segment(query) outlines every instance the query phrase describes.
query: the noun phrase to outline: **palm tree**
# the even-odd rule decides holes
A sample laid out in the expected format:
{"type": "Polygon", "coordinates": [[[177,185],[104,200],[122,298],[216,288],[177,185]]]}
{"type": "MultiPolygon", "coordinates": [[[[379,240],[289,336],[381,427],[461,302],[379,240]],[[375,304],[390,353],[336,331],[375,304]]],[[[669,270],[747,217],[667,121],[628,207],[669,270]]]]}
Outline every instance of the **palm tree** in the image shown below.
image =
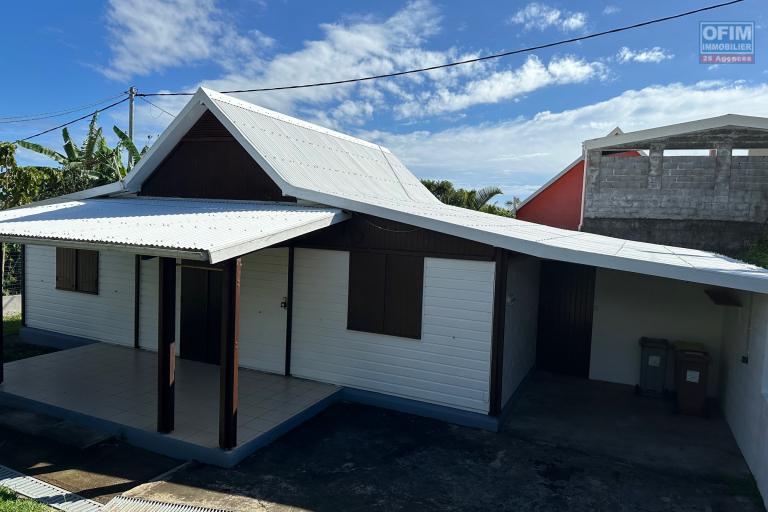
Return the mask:
{"type": "MultiPolygon", "coordinates": [[[[443,203],[464,208],[481,211],[486,211],[495,205],[488,204],[493,198],[503,193],[499,187],[492,186],[486,187],[477,190],[458,188],[457,190],[450,181],[446,180],[437,181],[435,180],[422,180],[422,183],[443,203]]],[[[498,213],[494,211],[490,213],[498,213]]]]}

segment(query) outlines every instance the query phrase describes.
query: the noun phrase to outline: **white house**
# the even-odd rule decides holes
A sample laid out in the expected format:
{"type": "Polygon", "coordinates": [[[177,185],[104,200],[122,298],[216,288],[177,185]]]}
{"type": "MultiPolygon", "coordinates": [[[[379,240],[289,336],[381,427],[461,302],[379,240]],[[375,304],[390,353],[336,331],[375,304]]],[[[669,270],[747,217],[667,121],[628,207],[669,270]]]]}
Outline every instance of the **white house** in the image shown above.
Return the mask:
{"type": "Polygon", "coordinates": [[[166,453],[230,465],[336,399],[355,400],[496,430],[513,393],[534,366],[600,380],[636,385],[640,374],[639,337],[654,336],[705,342],[714,358],[709,393],[719,399],[736,438],[764,493],[768,490],[768,405],[767,401],[768,271],[712,253],[629,241],[554,228],[444,205],[387,149],[201,88],[124,181],[47,202],[0,212],[0,240],[25,244],[24,322],[29,336],[50,335],[102,342],[6,365],[1,397],[121,432],[132,442],[166,453]],[[711,291],[731,297],[741,307],[716,305],[711,291]]]}

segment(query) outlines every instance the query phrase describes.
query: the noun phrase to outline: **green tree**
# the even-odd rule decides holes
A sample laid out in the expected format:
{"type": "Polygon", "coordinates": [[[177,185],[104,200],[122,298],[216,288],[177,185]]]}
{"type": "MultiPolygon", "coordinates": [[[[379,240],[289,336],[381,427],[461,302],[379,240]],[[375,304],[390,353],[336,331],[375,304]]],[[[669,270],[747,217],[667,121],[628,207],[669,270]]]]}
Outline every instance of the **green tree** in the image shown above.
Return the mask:
{"type": "Polygon", "coordinates": [[[442,202],[450,205],[508,217],[513,216],[512,210],[497,205],[489,202],[495,197],[503,193],[500,188],[494,186],[481,188],[477,190],[471,189],[455,188],[453,184],[447,180],[421,180],[425,187],[442,202]]]}
{"type": "MultiPolygon", "coordinates": [[[[78,145],[72,138],[67,128],[62,129],[63,153],[36,143],[25,141],[17,141],[19,146],[46,156],[56,162],[61,167],[53,169],[58,172],[43,172],[41,196],[49,196],[48,191],[53,192],[53,196],[75,192],[116,181],[124,177],[148,149],[148,147],[139,150],[125,133],[115,126],[113,130],[120,140],[114,148],[109,147],[102,130],[97,124],[98,113],[95,113],[90,121],[87,134],[82,144],[78,145]],[[128,155],[124,161],[124,150],[128,155]]],[[[36,181],[33,176],[26,179],[36,181]]]]}

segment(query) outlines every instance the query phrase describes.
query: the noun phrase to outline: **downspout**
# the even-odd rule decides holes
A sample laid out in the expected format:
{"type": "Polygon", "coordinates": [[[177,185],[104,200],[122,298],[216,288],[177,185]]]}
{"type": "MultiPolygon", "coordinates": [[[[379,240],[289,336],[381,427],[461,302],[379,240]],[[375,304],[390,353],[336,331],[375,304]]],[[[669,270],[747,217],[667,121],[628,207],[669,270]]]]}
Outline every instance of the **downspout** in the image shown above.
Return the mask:
{"type": "Polygon", "coordinates": [[[584,167],[582,181],[581,199],[580,208],[580,219],[578,227],[578,231],[582,231],[583,226],[585,205],[586,191],[586,186],[588,167],[589,163],[588,158],[588,152],[585,146],[584,142],[582,142],[582,159],[584,163],[584,167]]]}

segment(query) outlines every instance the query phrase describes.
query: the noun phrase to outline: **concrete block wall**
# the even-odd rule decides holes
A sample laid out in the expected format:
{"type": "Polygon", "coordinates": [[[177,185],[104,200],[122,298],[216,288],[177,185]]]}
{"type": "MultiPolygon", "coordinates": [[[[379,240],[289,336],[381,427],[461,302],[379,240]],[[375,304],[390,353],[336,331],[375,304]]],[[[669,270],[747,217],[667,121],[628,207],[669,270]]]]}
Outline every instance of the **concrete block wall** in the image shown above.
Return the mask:
{"type": "MultiPolygon", "coordinates": [[[[696,248],[741,256],[756,239],[765,234],[768,220],[768,156],[733,156],[732,149],[739,141],[720,139],[704,142],[705,136],[700,134],[699,147],[713,148],[710,156],[664,156],[664,150],[682,143],[678,140],[653,142],[648,145],[648,156],[618,157],[602,154],[602,150],[588,151],[585,181],[584,216],[581,227],[584,231],[641,241],[696,248]]],[[[689,137],[683,141],[683,147],[696,147],[697,139],[689,137]]]]}
{"type": "Polygon", "coordinates": [[[660,156],[661,152],[645,157],[612,157],[590,152],[587,169],[588,175],[585,198],[584,218],[634,218],[683,220],[698,219],[762,223],[768,220],[768,156],[731,156],[730,149],[724,149],[715,156],[660,156]]]}

